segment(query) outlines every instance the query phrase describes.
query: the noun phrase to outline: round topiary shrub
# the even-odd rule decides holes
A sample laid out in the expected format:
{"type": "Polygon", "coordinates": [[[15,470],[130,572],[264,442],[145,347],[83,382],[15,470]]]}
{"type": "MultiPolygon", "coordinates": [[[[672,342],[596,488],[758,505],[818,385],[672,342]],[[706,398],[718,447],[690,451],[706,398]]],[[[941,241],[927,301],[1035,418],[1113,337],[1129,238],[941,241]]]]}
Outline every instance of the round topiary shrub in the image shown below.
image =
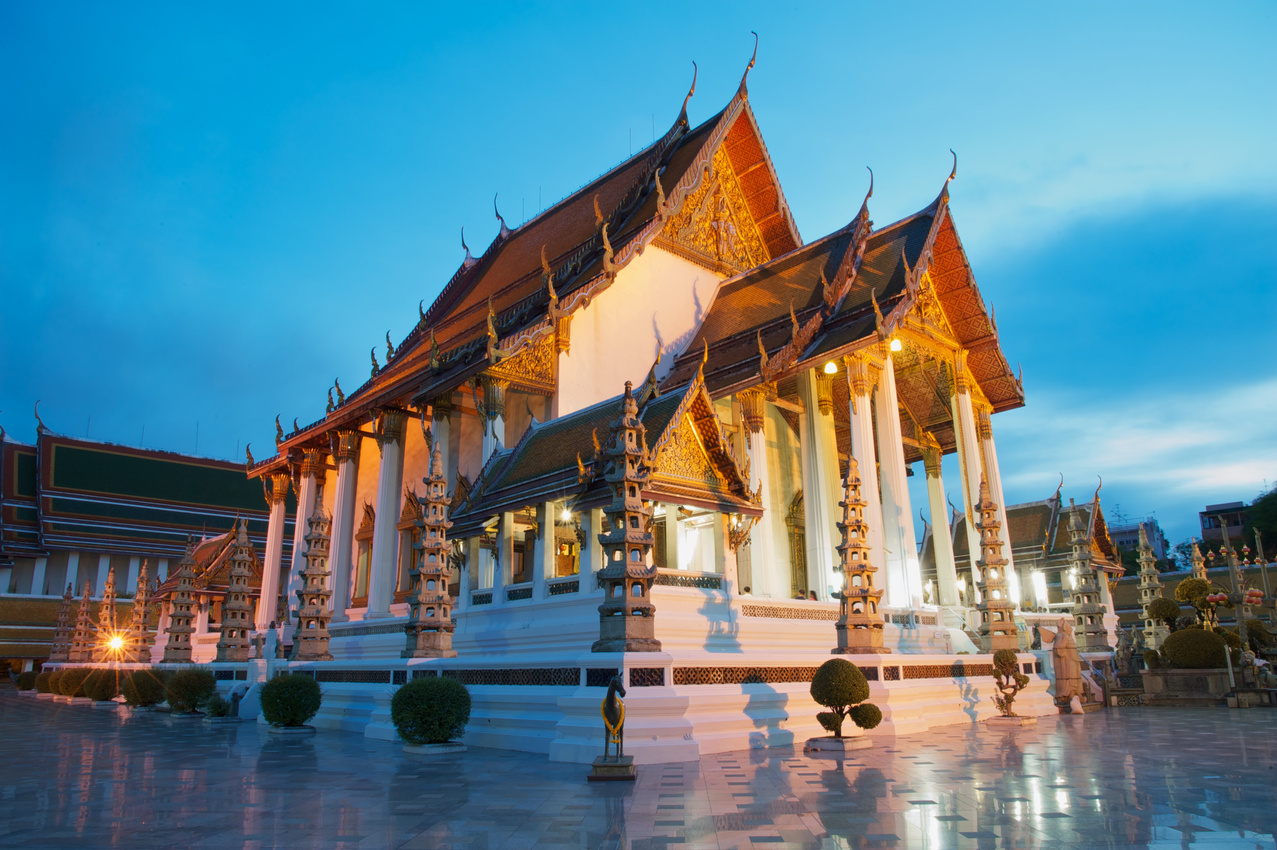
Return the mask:
{"type": "Polygon", "coordinates": [[[89,668],[69,668],[63,672],[58,682],[59,693],[64,696],[76,698],[86,697],[83,686],[91,671],[89,668]]]}
{"type": "Polygon", "coordinates": [[[118,680],[116,670],[96,669],[91,672],[84,685],[85,695],[96,701],[112,701],[118,694],[118,680]]]}
{"type": "Polygon", "coordinates": [[[1236,650],[1241,650],[1241,639],[1239,634],[1233,631],[1226,630],[1222,630],[1216,633],[1222,638],[1229,649],[1236,650]]]}
{"type": "Polygon", "coordinates": [[[211,671],[200,669],[182,669],[173,674],[165,686],[165,696],[173,712],[186,713],[195,712],[212,698],[216,691],[216,679],[211,671]]]}
{"type": "Polygon", "coordinates": [[[231,716],[232,704],[220,695],[216,694],[208,701],[206,708],[206,712],[209,717],[219,718],[231,716]]]}
{"type": "Polygon", "coordinates": [[[1177,621],[1181,615],[1181,607],[1174,601],[1160,596],[1150,601],[1147,610],[1149,618],[1166,626],[1173,631],[1177,628],[1177,621]]]}
{"type": "Polygon", "coordinates": [[[883,716],[881,710],[876,706],[870,703],[863,703],[852,707],[849,711],[849,716],[858,727],[867,730],[875,728],[881,723],[883,716]]]}
{"type": "Polygon", "coordinates": [[[1164,666],[1161,655],[1157,650],[1151,649],[1146,649],[1143,654],[1146,669],[1151,670],[1163,669],[1164,666]]]}
{"type": "Polygon", "coordinates": [[[56,695],[61,695],[60,684],[61,678],[65,671],[62,667],[51,672],[49,682],[50,690],[49,692],[56,695]]]}
{"type": "Polygon", "coordinates": [[[35,682],[38,674],[34,671],[27,671],[19,674],[17,684],[18,690],[23,691],[33,690],[35,687],[35,682]]]}
{"type": "Polygon", "coordinates": [[[443,743],[459,738],[463,733],[471,713],[471,699],[466,686],[457,680],[439,677],[426,677],[412,680],[396,691],[391,702],[391,717],[400,737],[409,744],[416,745],[443,743]]]}
{"type": "Polygon", "coordinates": [[[55,692],[52,687],[51,681],[55,671],[42,671],[35,677],[35,688],[37,693],[46,694],[55,692]]]}
{"type": "MultiPolygon", "coordinates": [[[[811,697],[818,703],[831,711],[818,713],[817,718],[821,725],[836,738],[842,738],[842,722],[849,716],[860,727],[857,717],[868,719],[873,715],[866,711],[853,713],[852,709],[869,698],[869,685],[864,675],[855,664],[840,658],[827,660],[817,671],[810,686],[811,697]]],[[[876,719],[881,720],[880,711],[876,719]]]]}
{"type": "Polygon", "coordinates": [[[273,726],[298,727],[305,725],[319,710],[322,700],[321,689],[313,677],[299,673],[276,676],[263,686],[260,697],[263,717],[273,726]]]}
{"type": "Polygon", "coordinates": [[[120,689],[127,703],[132,706],[143,707],[153,706],[163,700],[165,696],[165,681],[166,677],[161,671],[145,670],[134,670],[127,675],[120,684],[120,689]]]}
{"type": "Polygon", "coordinates": [[[1224,639],[1214,632],[1198,629],[1184,629],[1171,634],[1161,647],[1170,668],[1200,669],[1221,668],[1226,666],[1226,644],[1224,639]]]}

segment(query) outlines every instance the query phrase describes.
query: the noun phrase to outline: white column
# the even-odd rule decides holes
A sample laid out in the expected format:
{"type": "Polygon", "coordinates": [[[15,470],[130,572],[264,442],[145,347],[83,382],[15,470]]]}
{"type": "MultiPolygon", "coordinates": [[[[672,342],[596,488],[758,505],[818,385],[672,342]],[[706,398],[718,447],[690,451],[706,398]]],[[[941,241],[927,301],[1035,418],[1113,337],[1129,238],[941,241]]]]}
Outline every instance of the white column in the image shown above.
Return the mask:
{"type": "Polygon", "coordinates": [[[309,448],[303,450],[303,460],[300,470],[291,564],[287,581],[285,604],[290,610],[297,600],[296,592],[304,585],[301,573],[305,566],[307,520],[313,511],[319,482],[325,474],[327,453],[321,449],[309,448]]]}
{"type": "Polygon", "coordinates": [[[359,456],[362,438],[358,429],[344,429],[338,431],[338,447],[335,459],[337,465],[331,533],[330,562],[333,592],[332,605],[332,621],[343,622],[348,619],[346,612],[351,600],[352,558],[359,456]]]}
{"type": "Polygon", "coordinates": [[[378,443],[381,453],[375,511],[366,619],[388,618],[397,572],[397,524],[401,505],[403,465],[403,429],[407,419],[407,412],[397,409],[385,409],[378,417],[376,426],[378,443]]]}
{"type": "Polygon", "coordinates": [[[880,442],[879,473],[881,484],[881,507],[883,518],[883,538],[886,551],[887,604],[897,607],[918,607],[922,601],[922,586],[908,486],[893,360],[888,352],[875,393],[878,438],[880,442]]]}
{"type": "Polygon", "coordinates": [[[878,469],[871,398],[878,372],[865,355],[859,354],[844,359],[849,387],[850,408],[849,415],[851,438],[851,451],[857,462],[863,483],[861,495],[865,502],[864,517],[868,527],[867,534],[871,563],[880,569],[886,569],[886,555],[884,549],[883,516],[880,491],[873,471],[878,469]]]}
{"type": "MultiPolygon", "coordinates": [[[[153,580],[160,581],[164,581],[168,575],[168,570],[170,562],[169,559],[158,559],[155,572],[152,577],[153,580]]],[[[282,542],[282,523],[280,541],[282,542]]]]}
{"type": "MultiPolygon", "coordinates": [[[[283,471],[269,474],[263,482],[267,501],[270,509],[261,587],[254,626],[258,632],[268,630],[277,619],[277,605],[281,574],[282,549],[286,519],[286,498],[289,485],[289,476],[283,471]]],[[[167,562],[162,561],[157,570],[157,576],[162,572],[167,578],[167,562]]]]}
{"type": "Polygon", "coordinates": [[[453,411],[452,396],[450,391],[436,398],[432,403],[432,420],[431,429],[433,440],[440,446],[445,481],[450,489],[455,480],[456,460],[451,449],[451,419],[453,411]]]}
{"type": "Polygon", "coordinates": [[[106,581],[109,573],[111,555],[103,553],[99,555],[96,577],[94,584],[95,591],[95,595],[100,595],[104,590],[106,581]]]}
{"type": "Polygon", "coordinates": [[[966,351],[956,355],[954,367],[954,390],[951,400],[959,461],[962,478],[968,549],[974,575],[976,562],[979,558],[979,536],[975,526],[975,506],[979,499],[982,468],[976,424],[970,391],[970,377],[966,367],[966,351]]]}
{"type": "Polygon", "coordinates": [[[532,572],[532,589],[533,599],[545,599],[548,595],[547,580],[553,576],[556,550],[555,535],[555,505],[552,501],[538,505],[537,514],[538,534],[532,572]]]}
{"type": "Polygon", "coordinates": [[[458,592],[455,604],[455,612],[463,612],[469,610],[472,606],[472,592],[477,583],[473,578],[477,567],[477,556],[478,546],[475,538],[466,538],[463,544],[465,559],[465,568],[459,571],[458,580],[458,592]]]}
{"type": "Polygon", "coordinates": [[[976,413],[977,430],[981,440],[983,465],[983,470],[986,476],[991,495],[998,505],[998,518],[1001,523],[1002,535],[1002,557],[1008,561],[1009,575],[1019,576],[1021,583],[1021,595],[1025,594],[1023,578],[1015,568],[1013,561],[1006,514],[1006,502],[1001,482],[995,444],[991,428],[991,410],[982,406],[976,413]]]}
{"type": "MultiPolygon", "coordinates": [[[[718,512],[715,516],[714,535],[715,561],[716,570],[722,575],[722,591],[729,595],[736,595],[739,591],[738,563],[736,553],[729,545],[729,516],[718,512]]],[[[824,592],[818,589],[818,593],[823,596],[824,592]]]]}
{"type": "Polygon", "coordinates": [[[832,413],[820,412],[815,371],[809,370],[798,376],[799,397],[805,409],[800,416],[801,454],[808,567],[807,588],[816,591],[818,598],[827,599],[830,586],[840,586],[835,575],[835,534],[838,470],[836,442],[832,413]]]}
{"type": "Polygon", "coordinates": [[[929,506],[931,517],[933,548],[937,572],[937,589],[936,598],[940,607],[955,607],[959,605],[957,578],[948,513],[941,470],[942,451],[938,443],[923,449],[927,481],[929,506]]]}
{"type": "MultiPolygon", "coordinates": [[[[45,588],[47,565],[47,558],[42,557],[35,559],[33,570],[31,592],[32,595],[48,595],[45,588]]],[[[60,591],[60,588],[52,588],[53,591],[60,591]]]]}
{"type": "Polygon", "coordinates": [[[496,545],[496,557],[492,572],[493,606],[500,606],[506,603],[506,585],[512,577],[513,546],[514,540],[514,513],[507,512],[500,515],[496,545]]]}
{"type": "Polygon", "coordinates": [[[579,592],[583,594],[602,595],[604,591],[598,587],[597,574],[603,567],[601,549],[598,539],[602,526],[602,509],[593,508],[582,512],[581,519],[584,536],[584,541],[581,548],[581,560],[579,592]]]}
{"type": "MultiPolygon", "coordinates": [[[[664,542],[664,558],[667,569],[679,569],[678,555],[678,506],[666,503],[664,507],[664,514],[660,521],[663,523],[665,537],[664,542]]],[[[584,559],[584,546],[581,553],[584,559]]]]}
{"type": "Polygon", "coordinates": [[[79,579],[79,552],[68,552],[66,572],[66,582],[72,585],[73,594],[77,599],[82,595],[83,589],[83,583],[79,579]]]}
{"type": "Polygon", "coordinates": [[[132,556],[129,561],[124,591],[131,593],[136,593],[141,561],[140,556],[132,556]]]}
{"type": "Polygon", "coordinates": [[[755,491],[761,488],[762,517],[752,528],[750,547],[751,594],[758,596],[784,598],[789,596],[788,577],[784,573],[785,564],[775,557],[775,522],[781,519],[779,510],[772,503],[768,455],[766,400],[761,390],[750,390],[738,394],[750,468],[750,490],[755,491]]]}
{"type": "Polygon", "coordinates": [[[482,451],[482,463],[486,463],[492,452],[505,445],[505,394],[510,382],[485,377],[480,379],[483,389],[486,418],[481,424],[486,424],[483,436],[482,451]]]}

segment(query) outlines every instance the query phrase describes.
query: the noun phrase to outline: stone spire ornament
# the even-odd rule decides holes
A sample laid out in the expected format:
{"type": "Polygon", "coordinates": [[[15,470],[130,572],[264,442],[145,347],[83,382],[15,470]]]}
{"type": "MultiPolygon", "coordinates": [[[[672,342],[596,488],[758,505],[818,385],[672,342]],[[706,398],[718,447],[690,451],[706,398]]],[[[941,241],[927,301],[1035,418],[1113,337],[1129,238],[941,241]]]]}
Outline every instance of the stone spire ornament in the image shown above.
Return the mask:
{"type": "Polygon", "coordinates": [[[975,509],[979,516],[975,526],[980,536],[980,557],[977,564],[981,580],[976,584],[981,597],[976,607],[979,618],[978,630],[985,651],[994,652],[1003,649],[1018,650],[1017,628],[1014,619],[1014,604],[1010,597],[1006,575],[1007,560],[1002,555],[1001,524],[997,517],[998,505],[992,501],[987,478],[982,472],[980,484],[979,499],[975,509]]]}
{"type": "Polygon", "coordinates": [[[250,633],[253,627],[252,607],[249,598],[249,579],[251,575],[252,550],[247,535],[247,520],[241,519],[237,525],[235,542],[231,558],[231,566],[226,600],[223,606],[223,619],[221,635],[217,644],[216,661],[245,662],[249,660],[251,653],[250,633]]]}
{"type": "Polygon", "coordinates": [[[1205,564],[1205,560],[1199,548],[1197,538],[1192,538],[1192,546],[1190,558],[1191,564],[1191,573],[1193,578],[1198,578],[1204,581],[1208,581],[1207,571],[1205,564]]]}
{"type": "Polygon", "coordinates": [[[611,437],[603,452],[605,467],[604,479],[612,493],[612,502],[604,509],[610,525],[610,531],[597,535],[606,558],[606,566],[597,574],[606,598],[600,606],[600,639],[592,645],[592,652],[658,652],[662,645],[654,637],[654,607],[650,600],[650,591],[657,572],[656,567],[647,565],[654,539],[650,528],[652,508],[640,498],[649,477],[648,465],[651,460],[631,383],[627,380],[619,418],[611,423],[611,437]]]}
{"type": "Polygon", "coordinates": [[[1071,514],[1068,526],[1072,550],[1070,556],[1072,570],[1076,571],[1076,586],[1072,593],[1075,638],[1080,652],[1099,652],[1110,651],[1103,619],[1105,608],[1100,603],[1100,594],[1095,567],[1092,560],[1090,542],[1080,519],[1080,512],[1071,500],[1071,514]]]}
{"type": "Polygon", "coordinates": [[[152,636],[148,623],[150,598],[149,571],[149,562],[144,560],[141,566],[137,582],[137,589],[134,599],[131,622],[128,630],[124,660],[134,663],[150,663],[152,636]]]}
{"type": "Polygon", "coordinates": [[[95,662],[102,663],[118,656],[120,650],[112,648],[110,641],[117,636],[116,609],[116,588],[114,567],[109,567],[108,573],[101,602],[99,604],[98,616],[97,639],[94,644],[93,654],[95,662]]]}
{"type": "Polygon", "coordinates": [[[299,601],[298,626],[293,636],[292,660],[300,661],[330,661],[328,626],[331,618],[330,601],[333,592],[328,588],[331,521],[322,509],[321,494],[317,491],[313,509],[307,523],[305,563],[301,572],[302,586],[295,591],[299,601]]]}
{"type": "Polygon", "coordinates": [[[93,662],[94,629],[92,623],[90,606],[91,602],[92,588],[91,583],[86,580],[77,615],[76,623],[74,628],[68,660],[72,663],[89,663],[93,662]]]}
{"type": "Polygon", "coordinates": [[[861,495],[862,482],[855,457],[849,451],[847,476],[844,480],[844,497],[839,503],[843,510],[842,519],[836,524],[841,533],[841,542],[838,548],[844,580],[842,591],[834,595],[840,600],[840,616],[836,626],[838,645],[831,654],[886,654],[892,650],[883,647],[883,620],[879,608],[884,591],[875,586],[875,575],[879,568],[870,561],[871,550],[867,541],[868,527],[864,517],[865,502],[861,495]]]}
{"type": "Polygon", "coordinates": [[[447,533],[452,524],[447,518],[447,511],[450,504],[440,445],[436,441],[432,448],[429,475],[422,480],[427,489],[421,500],[421,513],[415,523],[420,537],[418,552],[411,575],[410,615],[406,627],[407,645],[401,656],[407,658],[456,657],[451,642],[455,626],[452,620],[453,599],[448,590],[448,558],[450,550],[447,533]]]}
{"type": "Polygon", "coordinates": [[[1144,524],[1140,522],[1138,534],[1138,561],[1141,568],[1139,589],[1144,625],[1145,642],[1148,649],[1158,650],[1169,633],[1167,627],[1149,615],[1149,605],[1156,599],[1161,597],[1161,588],[1160,575],[1156,567],[1156,559],[1148,540],[1144,524]]]}
{"type": "Polygon", "coordinates": [[[74,599],[72,585],[68,583],[59,607],[56,625],[49,658],[49,662],[65,662],[69,660],[70,647],[72,639],[71,610],[74,599]]]}
{"type": "Polygon", "coordinates": [[[193,623],[195,618],[193,588],[196,542],[193,538],[188,540],[187,548],[179,564],[176,575],[177,583],[169,602],[169,616],[166,630],[167,640],[162,659],[162,663],[192,663],[192,642],[191,637],[194,631],[193,623]]]}

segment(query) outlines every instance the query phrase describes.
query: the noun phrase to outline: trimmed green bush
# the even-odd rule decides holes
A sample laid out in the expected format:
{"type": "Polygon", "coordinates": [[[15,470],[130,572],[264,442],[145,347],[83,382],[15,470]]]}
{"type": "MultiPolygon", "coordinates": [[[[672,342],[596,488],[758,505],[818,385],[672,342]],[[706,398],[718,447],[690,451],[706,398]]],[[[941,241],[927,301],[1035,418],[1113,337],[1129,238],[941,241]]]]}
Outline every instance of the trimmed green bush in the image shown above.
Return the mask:
{"type": "Polygon", "coordinates": [[[1170,668],[1200,669],[1221,668],[1227,666],[1225,639],[1213,632],[1200,629],[1185,629],[1171,634],[1163,645],[1162,649],[1170,668]]]}
{"type": "Polygon", "coordinates": [[[1241,640],[1240,635],[1236,632],[1228,630],[1222,630],[1217,633],[1225,642],[1229,649],[1236,650],[1241,650],[1241,640]]]}
{"type": "Polygon", "coordinates": [[[57,695],[61,695],[60,687],[60,683],[64,670],[60,668],[52,671],[51,670],[49,682],[49,693],[57,695]]]}
{"type": "Polygon", "coordinates": [[[1259,653],[1273,645],[1274,637],[1265,621],[1257,618],[1246,619],[1249,647],[1251,651],[1259,653]]]}
{"type": "Polygon", "coordinates": [[[27,671],[19,674],[17,687],[21,692],[35,689],[35,682],[38,674],[34,671],[27,671]]]}
{"type": "Polygon", "coordinates": [[[883,717],[882,713],[878,707],[870,703],[863,703],[852,707],[849,711],[849,716],[858,727],[868,730],[876,727],[880,724],[883,717]]]}
{"type": "Polygon", "coordinates": [[[91,672],[84,685],[85,695],[97,701],[111,701],[118,695],[118,675],[116,671],[104,669],[96,669],[91,672]]]}
{"type": "Polygon", "coordinates": [[[321,689],[313,677],[298,672],[277,677],[264,684],[261,693],[261,707],[264,718],[273,726],[298,727],[305,725],[319,710],[322,700],[321,689]]]}
{"type": "Polygon", "coordinates": [[[466,686],[457,680],[439,677],[425,677],[410,681],[396,690],[391,703],[391,717],[400,737],[409,744],[416,745],[448,742],[461,736],[470,717],[471,699],[466,686]]]}
{"type": "Polygon", "coordinates": [[[152,706],[162,701],[165,697],[165,681],[167,677],[162,671],[157,671],[144,669],[131,671],[120,684],[120,689],[129,705],[133,706],[144,707],[152,706]]]}
{"type": "Polygon", "coordinates": [[[173,712],[186,713],[196,712],[216,694],[216,679],[211,671],[200,669],[182,669],[173,674],[165,686],[165,696],[173,712]]]}
{"type": "Polygon", "coordinates": [[[1170,631],[1175,631],[1177,627],[1177,621],[1182,614],[1181,607],[1174,601],[1160,596],[1150,601],[1147,610],[1148,616],[1156,622],[1166,625],[1170,631]]]}
{"type": "Polygon", "coordinates": [[[36,676],[35,683],[35,688],[38,693],[55,693],[52,687],[51,681],[53,677],[53,671],[42,671],[36,676]]]}
{"type": "Polygon", "coordinates": [[[1020,671],[1018,657],[1015,651],[1008,649],[999,649],[993,655],[993,671],[997,693],[992,698],[1002,716],[1014,716],[1013,703],[1017,693],[1029,684],[1030,678],[1020,671]]]}
{"type": "Polygon", "coordinates": [[[208,702],[206,706],[206,712],[209,717],[227,717],[231,715],[232,704],[226,700],[219,694],[215,694],[208,702]]]}
{"type": "Polygon", "coordinates": [[[69,697],[85,697],[84,684],[91,672],[89,668],[71,668],[64,671],[58,681],[58,687],[61,695],[69,697]]]}
{"type": "MultiPolygon", "coordinates": [[[[869,698],[869,685],[864,675],[856,665],[844,659],[836,658],[827,661],[816,671],[809,689],[813,700],[831,710],[817,714],[817,721],[836,738],[841,738],[843,721],[849,716],[860,728],[874,728],[871,726],[862,726],[859,719],[870,720],[874,715],[867,711],[852,712],[854,708],[869,698]]],[[[877,713],[877,721],[881,721],[881,712],[877,713]]]]}
{"type": "Polygon", "coordinates": [[[1152,670],[1163,669],[1164,666],[1161,655],[1157,650],[1150,649],[1146,649],[1143,654],[1146,669],[1152,670]]]}

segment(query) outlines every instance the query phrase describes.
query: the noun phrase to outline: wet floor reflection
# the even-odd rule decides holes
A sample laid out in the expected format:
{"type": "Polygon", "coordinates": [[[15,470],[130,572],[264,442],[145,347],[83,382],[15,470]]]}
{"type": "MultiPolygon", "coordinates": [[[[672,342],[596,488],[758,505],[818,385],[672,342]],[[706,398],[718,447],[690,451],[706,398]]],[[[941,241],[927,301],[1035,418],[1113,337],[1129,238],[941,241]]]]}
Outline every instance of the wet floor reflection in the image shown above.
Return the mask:
{"type": "Polygon", "coordinates": [[[641,767],[636,784],[587,784],[587,766],[552,764],[543,756],[475,749],[434,762],[407,755],[395,744],[324,731],[312,737],[275,737],[253,723],[216,725],[39,701],[0,693],[5,738],[0,786],[0,847],[326,847],[468,848],[478,850],[741,847],[884,848],[1245,847],[1273,848],[1277,816],[1277,712],[1212,709],[1126,709],[1078,717],[1044,718],[1038,727],[1006,733],[961,726],[898,740],[885,739],[845,757],[774,748],[707,755],[690,762],[641,767]]]}

